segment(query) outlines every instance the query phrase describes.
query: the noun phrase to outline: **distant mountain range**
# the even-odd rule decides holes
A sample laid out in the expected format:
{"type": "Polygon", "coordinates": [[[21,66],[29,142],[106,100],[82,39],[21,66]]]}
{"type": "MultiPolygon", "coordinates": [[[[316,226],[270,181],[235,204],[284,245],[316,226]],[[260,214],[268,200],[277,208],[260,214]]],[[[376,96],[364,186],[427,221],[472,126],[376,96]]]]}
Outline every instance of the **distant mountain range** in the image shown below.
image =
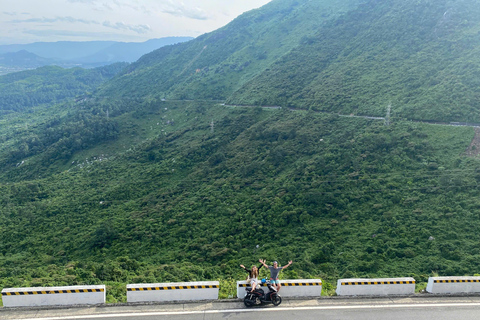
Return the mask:
{"type": "Polygon", "coordinates": [[[141,43],[131,42],[98,41],[78,42],[69,41],[55,42],[42,42],[27,44],[0,45],[0,74],[9,73],[4,70],[17,70],[35,68],[47,65],[58,65],[64,67],[80,66],[81,67],[96,67],[118,62],[133,62],[139,59],[143,55],[162,47],[191,40],[191,37],[165,37],[167,38],[153,39],[141,43]]]}
{"type": "Polygon", "coordinates": [[[55,59],[44,58],[32,53],[25,50],[23,50],[16,52],[11,52],[5,53],[0,55],[0,65],[11,66],[21,66],[27,68],[34,68],[39,66],[51,64],[55,62],[55,59]]]}

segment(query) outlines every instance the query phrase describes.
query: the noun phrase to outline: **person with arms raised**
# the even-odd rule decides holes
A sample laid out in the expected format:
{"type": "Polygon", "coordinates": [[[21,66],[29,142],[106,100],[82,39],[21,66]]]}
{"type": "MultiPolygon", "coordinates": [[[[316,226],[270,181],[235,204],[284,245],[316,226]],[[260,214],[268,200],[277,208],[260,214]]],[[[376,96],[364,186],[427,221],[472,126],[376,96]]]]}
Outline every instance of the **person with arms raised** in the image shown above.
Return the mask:
{"type": "Polygon", "coordinates": [[[257,269],[256,265],[253,265],[251,270],[245,269],[247,268],[243,265],[241,265],[239,266],[245,270],[245,271],[249,273],[248,280],[247,278],[247,283],[250,283],[252,289],[252,293],[255,290],[258,283],[258,280],[259,270],[262,266],[262,265],[258,268],[257,269]]]}
{"type": "Polygon", "coordinates": [[[278,262],[276,261],[273,262],[273,266],[270,266],[266,265],[266,260],[261,260],[260,258],[259,262],[264,266],[270,270],[270,282],[277,291],[277,292],[280,290],[281,286],[278,276],[281,270],[282,270],[288,267],[292,264],[292,260],[289,261],[288,264],[282,267],[278,267],[278,262]]]}

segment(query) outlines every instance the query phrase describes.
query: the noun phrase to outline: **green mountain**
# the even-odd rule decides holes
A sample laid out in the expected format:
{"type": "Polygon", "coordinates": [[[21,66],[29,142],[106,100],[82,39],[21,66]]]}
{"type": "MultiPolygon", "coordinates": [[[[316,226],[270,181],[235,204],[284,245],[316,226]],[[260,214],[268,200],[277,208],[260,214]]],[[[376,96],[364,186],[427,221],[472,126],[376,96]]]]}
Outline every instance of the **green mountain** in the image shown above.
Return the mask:
{"type": "Polygon", "coordinates": [[[247,82],[269,67],[273,62],[300,45],[301,39],[313,35],[320,27],[361,3],[361,0],[347,0],[343,1],[333,0],[314,1],[274,0],[260,9],[245,13],[223,28],[202,36],[183,44],[162,48],[144,56],[138,62],[133,64],[115,81],[104,87],[102,94],[108,96],[144,96],[172,99],[205,99],[216,100],[225,99],[247,82]]]}
{"type": "Polygon", "coordinates": [[[6,75],[0,77],[0,111],[15,111],[31,109],[33,107],[44,104],[54,104],[78,96],[85,95],[89,92],[93,92],[100,84],[110,79],[127,66],[127,63],[117,63],[108,66],[91,69],[83,69],[79,68],[65,69],[53,66],[41,67],[34,70],[23,71],[6,75]]]}
{"type": "Polygon", "coordinates": [[[388,100],[394,105],[395,116],[411,119],[446,121],[479,121],[479,96],[477,88],[479,83],[480,61],[478,32],[480,28],[480,7],[476,1],[424,0],[401,1],[370,1],[349,12],[343,17],[322,28],[315,35],[304,40],[302,45],[280,59],[269,69],[244,86],[229,98],[230,103],[261,104],[271,104],[309,108],[316,110],[384,116],[388,100]]]}
{"type": "Polygon", "coordinates": [[[13,53],[8,53],[0,54],[0,65],[5,67],[9,67],[32,68],[36,68],[47,64],[54,63],[54,60],[40,57],[34,54],[24,50],[13,53]]]}
{"type": "Polygon", "coordinates": [[[166,38],[152,39],[142,42],[128,42],[106,41],[68,41],[46,42],[40,42],[24,44],[0,45],[0,54],[22,51],[27,51],[39,56],[46,58],[73,62],[95,64],[110,62],[134,62],[143,55],[164,46],[191,40],[191,37],[164,37],[166,38]]]}
{"type": "Polygon", "coordinates": [[[137,60],[143,55],[162,47],[184,42],[194,39],[191,37],[164,37],[166,38],[155,39],[151,39],[147,41],[139,43],[126,42],[116,42],[106,48],[92,54],[77,58],[71,60],[87,65],[95,64],[100,65],[115,62],[133,62],[137,60]]]}
{"type": "Polygon", "coordinates": [[[414,276],[421,289],[429,275],[465,275],[478,273],[480,163],[478,159],[479,130],[471,127],[434,125],[424,121],[476,120],[473,85],[476,66],[464,63],[476,61],[477,3],[470,1],[393,0],[389,1],[276,1],[243,15],[225,27],[191,41],[153,51],[122,71],[80,99],[66,98],[61,104],[43,103],[31,108],[12,108],[0,115],[0,287],[88,284],[107,283],[109,302],[125,301],[124,284],[221,279],[223,297],[233,294],[233,280],[245,277],[238,264],[254,264],[261,258],[295,263],[281,275],[287,278],[323,278],[325,291],[331,293],[337,278],[414,276]],[[390,121],[344,114],[385,115],[389,102],[393,105],[390,121]],[[227,103],[280,105],[290,108],[235,107],[227,103]],[[228,100],[226,105],[210,100],[228,100]]]}
{"type": "Polygon", "coordinates": [[[225,27],[188,43],[155,51],[130,66],[119,78],[104,88],[105,96],[151,96],[172,99],[197,99],[226,100],[231,104],[264,105],[277,105],[325,111],[383,116],[389,102],[393,103],[395,116],[410,119],[449,121],[480,121],[477,110],[479,62],[478,30],[480,26],[480,9],[476,2],[467,0],[377,1],[296,1],[276,0],[261,9],[244,14],[225,27]]]}

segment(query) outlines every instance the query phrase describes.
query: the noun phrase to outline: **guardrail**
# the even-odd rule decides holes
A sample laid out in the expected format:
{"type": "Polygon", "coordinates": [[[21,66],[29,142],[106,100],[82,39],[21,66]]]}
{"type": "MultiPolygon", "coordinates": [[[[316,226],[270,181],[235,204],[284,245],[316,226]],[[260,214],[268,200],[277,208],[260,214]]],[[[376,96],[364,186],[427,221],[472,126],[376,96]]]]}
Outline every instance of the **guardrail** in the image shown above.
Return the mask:
{"type": "Polygon", "coordinates": [[[383,279],[338,279],[336,293],[340,296],[375,295],[396,295],[415,294],[415,282],[414,278],[385,278],[383,279]]]}
{"type": "Polygon", "coordinates": [[[127,302],[151,302],[174,301],[208,300],[214,300],[218,299],[219,293],[219,281],[214,281],[212,282],[195,282],[146,284],[131,284],[127,285],[127,302]]]}
{"type": "Polygon", "coordinates": [[[4,307],[27,307],[42,306],[65,305],[82,305],[101,304],[106,302],[106,291],[104,285],[99,285],[95,286],[76,286],[54,287],[13,288],[3,289],[1,293],[4,307]]]}
{"type": "Polygon", "coordinates": [[[473,277],[431,277],[429,278],[426,290],[427,292],[436,294],[443,293],[480,293],[480,277],[475,276],[473,277]]]}
{"type": "MultiPolygon", "coordinates": [[[[26,307],[64,305],[81,305],[104,304],[106,300],[106,289],[104,285],[92,286],[39,287],[27,288],[4,288],[1,293],[4,307],[26,307]]],[[[130,284],[126,286],[127,292],[127,302],[157,302],[207,300],[218,300],[220,286],[218,281],[202,282],[163,283],[153,284],[130,284]]],[[[336,292],[337,296],[359,296],[410,295],[415,293],[415,278],[388,278],[366,279],[362,278],[338,280],[336,292]]],[[[430,277],[426,289],[427,293],[440,294],[445,293],[449,294],[456,293],[480,293],[480,276],[470,277],[430,277]]],[[[322,290],[322,279],[301,279],[299,280],[280,280],[282,287],[280,293],[281,297],[320,297],[322,290]]],[[[245,295],[245,289],[251,286],[245,281],[237,281],[237,297],[242,300],[245,295]]],[[[263,283],[262,288],[268,290],[267,286],[263,283]]]]}
{"type": "MultiPolygon", "coordinates": [[[[321,296],[322,286],[322,279],[304,279],[300,280],[280,280],[281,290],[279,294],[283,297],[306,297],[321,296]]],[[[237,298],[244,298],[245,294],[245,289],[251,286],[245,281],[237,281],[237,298]]],[[[262,289],[268,291],[267,285],[262,283],[262,289]]]]}

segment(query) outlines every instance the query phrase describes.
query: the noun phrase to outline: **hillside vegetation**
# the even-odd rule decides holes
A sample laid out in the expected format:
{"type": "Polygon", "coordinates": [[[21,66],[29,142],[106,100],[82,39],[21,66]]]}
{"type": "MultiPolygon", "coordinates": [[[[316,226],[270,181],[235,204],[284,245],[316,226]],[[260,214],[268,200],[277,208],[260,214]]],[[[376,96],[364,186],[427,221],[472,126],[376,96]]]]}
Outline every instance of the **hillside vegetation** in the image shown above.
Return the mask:
{"type": "Polygon", "coordinates": [[[248,11],[224,27],[183,44],[162,48],[144,56],[128,68],[116,80],[104,87],[102,94],[106,96],[151,97],[174,99],[201,99],[220,100],[225,99],[245,83],[267,68],[276,60],[297,46],[302,38],[314,34],[319,27],[359,4],[362,0],[330,0],[316,1],[274,0],[260,9],[248,11]]]}
{"type": "Polygon", "coordinates": [[[369,1],[336,20],[321,28],[317,34],[303,40],[302,45],[288,54],[229,98],[230,103],[257,104],[267,104],[311,108],[319,110],[383,116],[387,102],[392,102],[396,116],[411,119],[446,121],[467,121],[480,122],[479,107],[480,44],[479,40],[480,20],[480,5],[477,1],[423,0],[403,0],[399,1],[369,1]]]}
{"type": "MultiPolygon", "coordinates": [[[[296,262],[283,276],[288,277],[335,279],[340,276],[414,276],[421,283],[433,272],[445,275],[471,274],[477,272],[478,242],[478,161],[462,156],[473,136],[472,128],[436,126],[399,121],[388,127],[381,121],[339,117],[308,112],[266,111],[259,109],[226,109],[222,106],[188,103],[155,102],[143,106],[140,113],[120,116],[117,120],[121,128],[116,148],[130,140],[129,131],[144,136],[143,142],[134,146],[126,145],[122,154],[109,152],[110,144],[101,144],[87,152],[81,152],[56,165],[63,165],[64,171],[44,178],[1,184],[0,203],[2,210],[1,229],[4,236],[0,246],[3,286],[59,284],[150,282],[183,281],[243,277],[237,265],[253,263],[259,256],[282,261],[292,259],[296,262]]],[[[38,166],[33,159],[11,171],[17,177],[33,174],[38,166]]],[[[110,299],[125,299],[121,291],[112,293],[110,299]]]]}
{"type": "MultiPolygon", "coordinates": [[[[229,296],[232,282],[245,276],[238,264],[254,264],[260,257],[285,263],[291,259],[295,262],[281,275],[286,278],[321,278],[330,294],[337,278],[413,276],[421,286],[430,275],[471,275],[479,272],[479,198],[480,165],[473,149],[474,128],[427,124],[409,119],[453,121],[476,120],[475,79],[476,26],[478,5],[472,1],[393,0],[389,1],[311,1],[275,0],[263,8],[246,13],[223,28],[186,43],[163,48],[145,56],[97,88],[91,81],[91,94],[81,94],[79,100],[67,93],[46,103],[20,103],[15,107],[3,106],[0,123],[0,287],[90,284],[108,284],[108,302],[125,301],[124,284],[220,279],[223,297],[229,296]],[[389,126],[381,119],[338,116],[338,113],[385,115],[389,102],[394,106],[389,126]],[[254,107],[233,107],[209,100],[228,99],[228,103],[294,106],[295,110],[254,107]]],[[[33,83],[30,97],[50,88],[29,75],[24,81],[33,83]]],[[[52,83],[66,75],[62,71],[50,70],[52,83]]],[[[0,83],[12,83],[12,78],[0,77],[0,83]]],[[[10,75],[19,79],[21,89],[23,73],[10,75]]]]}
{"type": "Polygon", "coordinates": [[[54,66],[41,67],[34,70],[23,71],[6,75],[0,77],[0,112],[13,111],[22,111],[29,110],[33,107],[45,104],[53,105],[78,96],[84,96],[94,91],[99,85],[108,80],[128,65],[125,63],[117,63],[108,66],[91,69],[84,69],[78,68],[66,69],[54,66]]]}
{"type": "Polygon", "coordinates": [[[195,99],[226,100],[230,104],[257,105],[276,105],[335,112],[383,116],[387,103],[392,102],[396,117],[421,120],[480,122],[478,111],[479,48],[480,8],[478,2],[470,0],[450,0],[336,1],[330,0],[314,1],[275,0],[262,8],[244,14],[225,27],[186,43],[157,50],[145,56],[125,70],[117,79],[103,88],[102,96],[119,96],[153,97],[172,99],[195,99]]]}

